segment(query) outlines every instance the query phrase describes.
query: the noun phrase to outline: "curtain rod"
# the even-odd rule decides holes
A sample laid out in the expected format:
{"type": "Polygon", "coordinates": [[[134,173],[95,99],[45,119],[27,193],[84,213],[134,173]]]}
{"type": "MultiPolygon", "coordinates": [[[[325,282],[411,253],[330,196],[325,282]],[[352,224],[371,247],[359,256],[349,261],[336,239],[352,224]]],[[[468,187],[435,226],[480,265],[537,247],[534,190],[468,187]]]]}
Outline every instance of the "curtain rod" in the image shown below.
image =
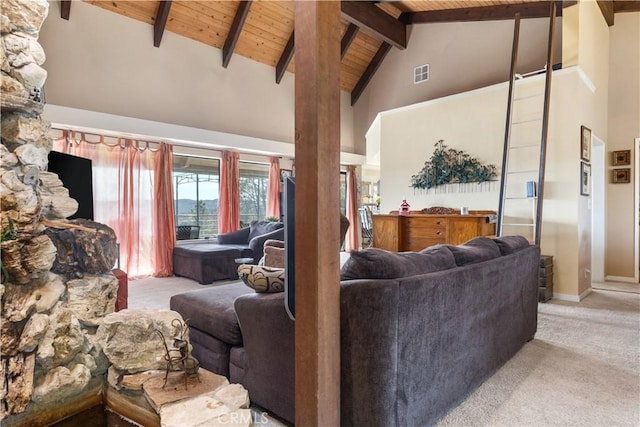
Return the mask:
{"type": "Polygon", "coordinates": [[[161,143],[166,143],[172,145],[179,145],[172,143],[161,140],[154,139],[150,139],[147,137],[140,138],[136,136],[125,136],[126,134],[119,135],[106,133],[98,133],[94,131],[88,131],[67,127],[69,128],[58,127],[52,126],[51,129],[60,131],[65,132],[70,132],[76,134],[86,135],[90,135],[102,138],[129,139],[141,142],[158,144],[161,143]]]}
{"type": "Polygon", "coordinates": [[[150,137],[142,135],[140,137],[129,134],[105,133],[94,130],[81,130],[84,128],[77,128],[69,126],[58,126],[52,125],[51,130],[65,131],[102,137],[121,139],[130,139],[142,142],[158,144],[163,143],[178,147],[202,149],[221,152],[226,151],[235,151],[241,154],[253,155],[267,157],[277,157],[281,159],[285,159],[285,157],[279,154],[267,153],[256,151],[254,152],[246,150],[234,150],[232,149],[208,144],[200,142],[182,143],[164,139],[150,137]]]}

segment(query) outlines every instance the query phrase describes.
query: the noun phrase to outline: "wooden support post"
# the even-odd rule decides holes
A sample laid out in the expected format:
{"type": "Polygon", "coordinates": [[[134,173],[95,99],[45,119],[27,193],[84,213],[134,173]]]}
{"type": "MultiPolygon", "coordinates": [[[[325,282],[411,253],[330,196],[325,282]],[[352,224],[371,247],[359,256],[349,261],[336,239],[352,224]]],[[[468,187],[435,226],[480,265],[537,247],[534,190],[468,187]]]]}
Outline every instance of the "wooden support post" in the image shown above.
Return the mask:
{"type": "Polygon", "coordinates": [[[296,62],[295,85],[295,110],[296,222],[295,226],[296,254],[295,334],[295,424],[299,426],[336,426],[340,424],[340,351],[339,220],[340,84],[340,2],[296,0],[295,5],[295,42],[296,62]]]}

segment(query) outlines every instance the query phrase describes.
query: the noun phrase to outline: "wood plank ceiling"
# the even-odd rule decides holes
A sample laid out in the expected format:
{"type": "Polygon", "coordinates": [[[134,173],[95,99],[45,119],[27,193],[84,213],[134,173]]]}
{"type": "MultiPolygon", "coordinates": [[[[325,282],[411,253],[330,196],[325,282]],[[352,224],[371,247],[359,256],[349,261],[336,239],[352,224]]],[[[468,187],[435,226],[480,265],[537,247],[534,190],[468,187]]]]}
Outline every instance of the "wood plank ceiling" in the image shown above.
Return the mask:
{"type": "MultiPolygon", "coordinates": [[[[222,62],[225,68],[230,62],[234,53],[271,66],[275,67],[275,80],[279,83],[286,72],[295,72],[294,25],[294,0],[270,0],[214,1],[177,0],[148,1],[83,0],[88,3],[149,24],[153,27],[153,46],[160,47],[164,30],[207,44],[222,50],[222,62]]],[[[340,30],[342,39],[341,89],[352,94],[351,105],[355,103],[388,52],[393,48],[405,49],[407,42],[406,25],[424,23],[500,19],[512,19],[518,11],[523,18],[548,16],[551,1],[511,0],[468,0],[446,1],[420,0],[403,0],[382,2],[342,1],[342,22],[340,30]]],[[[628,8],[627,2],[598,1],[604,13],[605,9],[611,12],[611,26],[616,4],[623,8],[628,8]]],[[[61,4],[61,17],[69,20],[71,1],[63,0],[61,4]]],[[[577,1],[558,1],[558,15],[562,14],[562,8],[577,1]]]]}

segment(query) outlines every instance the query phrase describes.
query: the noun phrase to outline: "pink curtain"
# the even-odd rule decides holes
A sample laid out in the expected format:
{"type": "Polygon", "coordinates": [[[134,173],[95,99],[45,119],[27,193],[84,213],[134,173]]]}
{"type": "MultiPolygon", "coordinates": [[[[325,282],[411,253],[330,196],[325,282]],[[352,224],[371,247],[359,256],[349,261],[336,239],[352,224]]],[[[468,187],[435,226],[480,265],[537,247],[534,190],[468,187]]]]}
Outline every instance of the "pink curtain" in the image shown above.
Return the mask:
{"type": "Polygon", "coordinates": [[[54,148],[78,156],[92,159],[94,208],[94,219],[111,227],[115,231],[120,247],[120,265],[131,278],[155,275],[172,275],[169,255],[175,245],[175,221],[171,180],[172,153],[170,148],[165,147],[155,151],[149,149],[148,144],[127,139],[118,139],[117,144],[107,145],[101,136],[97,142],[87,142],[83,133],[78,140],[72,132],[54,142],[54,148]]]}
{"type": "Polygon", "coordinates": [[[356,250],[360,248],[360,223],[358,215],[357,198],[357,180],[355,166],[349,165],[347,168],[347,189],[346,212],[346,216],[350,222],[350,226],[347,232],[345,240],[345,251],[356,250]]]}
{"type": "Polygon", "coordinates": [[[220,178],[220,196],[218,214],[218,233],[224,233],[234,231],[239,228],[239,154],[236,152],[223,151],[222,156],[220,178]]]}
{"type": "Polygon", "coordinates": [[[271,157],[270,159],[269,180],[267,198],[267,216],[271,216],[280,218],[280,185],[281,181],[280,172],[279,158],[275,157],[271,157]]]}
{"type": "Polygon", "coordinates": [[[172,146],[165,144],[161,144],[158,150],[153,153],[155,158],[154,165],[154,224],[153,243],[155,263],[155,276],[164,277],[173,276],[172,263],[172,255],[176,242],[176,232],[175,211],[172,182],[173,162],[172,146]]]}

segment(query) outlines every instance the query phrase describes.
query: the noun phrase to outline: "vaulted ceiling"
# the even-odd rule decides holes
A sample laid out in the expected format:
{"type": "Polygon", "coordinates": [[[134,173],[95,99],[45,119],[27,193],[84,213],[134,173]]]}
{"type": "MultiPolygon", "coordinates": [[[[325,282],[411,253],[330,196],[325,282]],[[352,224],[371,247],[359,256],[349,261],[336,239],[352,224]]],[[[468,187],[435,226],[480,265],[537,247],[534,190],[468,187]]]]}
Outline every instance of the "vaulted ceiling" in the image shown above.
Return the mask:
{"type": "MultiPolygon", "coordinates": [[[[295,72],[294,22],[294,0],[271,1],[267,0],[213,1],[178,0],[147,1],[83,0],[88,3],[149,24],[153,27],[149,42],[160,49],[164,30],[222,49],[222,64],[226,69],[235,54],[275,67],[274,78],[278,84],[286,72],[295,72]]],[[[340,30],[342,39],[341,88],[351,94],[351,104],[355,103],[377,69],[392,48],[405,49],[408,42],[407,25],[442,22],[512,19],[519,12],[522,18],[549,17],[552,1],[496,0],[463,0],[451,1],[427,0],[377,1],[341,1],[342,23],[340,30]]],[[[614,13],[629,10],[640,10],[640,1],[597,0],[609,25],[613,25],[614,13]]],[[[71,15],[71,0],[62,0],[61,5],[61,17],[68,20],[71,15]]],[[[562,8],[577,2],[576,1],[556,1],[558,17],[562,14],[562,8]]]]}

